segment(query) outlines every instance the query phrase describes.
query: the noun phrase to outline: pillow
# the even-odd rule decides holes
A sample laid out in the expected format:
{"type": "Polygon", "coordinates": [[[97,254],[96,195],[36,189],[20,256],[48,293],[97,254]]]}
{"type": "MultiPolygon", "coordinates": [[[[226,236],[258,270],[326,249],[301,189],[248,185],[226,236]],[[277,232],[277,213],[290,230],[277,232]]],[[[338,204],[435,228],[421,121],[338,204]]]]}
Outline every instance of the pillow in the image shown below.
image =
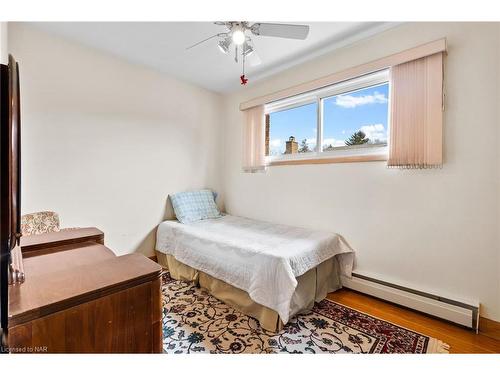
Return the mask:
{"type": "Polygon", "coordinates": [[[215,193],[207,189],[202,190],[182,192],[170,195],[170,197],[175,214],[177,218],[181,223],[190,223],[201,220],[221,217],[221,214],[215,202],[215,193]]]}

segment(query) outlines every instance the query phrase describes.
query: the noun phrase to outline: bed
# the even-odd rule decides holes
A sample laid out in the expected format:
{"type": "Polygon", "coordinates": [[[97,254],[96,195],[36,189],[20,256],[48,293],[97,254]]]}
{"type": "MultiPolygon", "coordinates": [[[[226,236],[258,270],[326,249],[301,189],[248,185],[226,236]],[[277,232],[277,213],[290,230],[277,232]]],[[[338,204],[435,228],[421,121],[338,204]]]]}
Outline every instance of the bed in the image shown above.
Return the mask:
{"type": "Polygon", "coordinates": [[[316,301],[322,300],[328,293],[341,287],[340,275],[351,276],[354,256],[354,252],[342,236],[332,233],[270,223],[236,216],[226,215],[219,218],[203,220],[188,224],[183,224],[174,220],[169,220],[160,224],[157,231],[156,252],[159,263],[170,271],[171,278],[194,282],[207,289],[211,294],[244,313],[257,319],[263,328],[272,331],[278,331],[296,314],[310,310],[316,301]]]}

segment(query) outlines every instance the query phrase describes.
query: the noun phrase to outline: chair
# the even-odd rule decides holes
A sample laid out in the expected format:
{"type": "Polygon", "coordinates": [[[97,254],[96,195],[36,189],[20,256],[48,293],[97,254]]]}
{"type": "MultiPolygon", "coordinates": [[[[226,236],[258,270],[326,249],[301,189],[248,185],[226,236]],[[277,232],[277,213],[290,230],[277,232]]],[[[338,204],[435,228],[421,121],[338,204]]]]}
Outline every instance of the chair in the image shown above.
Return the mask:
{"type": "Polygon", "coordinates": [[[39,212],[27,214],[21,217],[21,231],[23,236],[53,232],[60,232],[60,222],[58,214],[56,212],[48,211],[43,211],[39,212]]]}

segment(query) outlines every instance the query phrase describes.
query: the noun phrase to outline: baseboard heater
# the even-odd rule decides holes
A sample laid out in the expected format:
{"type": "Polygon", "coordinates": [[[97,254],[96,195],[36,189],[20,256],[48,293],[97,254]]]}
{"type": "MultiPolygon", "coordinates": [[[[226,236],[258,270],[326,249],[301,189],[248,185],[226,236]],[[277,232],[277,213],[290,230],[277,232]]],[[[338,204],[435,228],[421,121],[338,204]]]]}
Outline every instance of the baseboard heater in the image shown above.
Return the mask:
{"type": "Polygon", "coordinates": [[[344,287],[388,301],[406,307],[473,329],[477,331],[479,322],[479,303],[474,304],[462,302],[398,285],[356,273],[352,273],[352,278],[343,277],[342,282],[344,287]]]}

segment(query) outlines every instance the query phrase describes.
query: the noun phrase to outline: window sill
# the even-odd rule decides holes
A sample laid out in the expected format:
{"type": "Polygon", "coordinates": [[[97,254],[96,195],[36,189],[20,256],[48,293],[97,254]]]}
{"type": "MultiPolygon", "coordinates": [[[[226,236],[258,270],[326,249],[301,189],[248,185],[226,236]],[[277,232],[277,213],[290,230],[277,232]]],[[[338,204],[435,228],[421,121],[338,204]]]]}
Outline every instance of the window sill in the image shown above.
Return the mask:
{"type": "Polygon", "coordinates": [[[272,161],[267,165],[272,166],[298,165],[311,164],[320,164],[343,163],[372,162],[377,161],[388,161],[388,154],[373,154],[371,155],[349,155],[329,157],[313,158],[275,160],[272,161]]]}

